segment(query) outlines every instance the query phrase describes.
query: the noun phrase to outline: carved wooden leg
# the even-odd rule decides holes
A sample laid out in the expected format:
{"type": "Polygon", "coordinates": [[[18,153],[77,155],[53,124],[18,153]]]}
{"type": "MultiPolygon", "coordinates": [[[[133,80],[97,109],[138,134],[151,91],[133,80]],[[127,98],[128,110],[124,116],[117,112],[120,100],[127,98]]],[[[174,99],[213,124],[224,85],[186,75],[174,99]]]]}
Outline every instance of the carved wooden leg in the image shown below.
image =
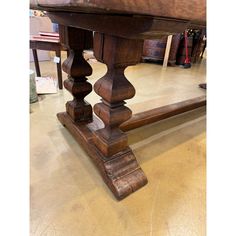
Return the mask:
{"type": "Polygon", "coordinates": [[[92,69],[90,65],[86,61],[83,56],[83,51],[87,46],[92,39],[92,32],[80,29],[68,27],[63,27],[64,32],[62,42],[70,51],[69,56],[62,65],[63,71],[68,74],[68,79],[64,81],[64,85],[67,90],[73,95],[73,100],[66,103],[66,110],[67,114],[71,117],[73,121],[77,122],[82,121],[92,121],[92,106],[83,99],[92,91],[92,85],[87,82],[86,76],[92,75],[92,69]]]}
{"type": "Polygon", "coordinates": [[[86,81],[86,77],[92,73],[91,67],[84,59],[82,55],[83,49],[91,48],[91,45],[86,45],[86,39],[88,32],[79,29],[75,29],[68,27],[63,27],[63,34],[68,36],[60,42],[67,42],[66,47],[70,49],[69,56],[62,66],[63,70],[68,74],[68,78],[64,83],[65,88],[71,92],[74,99],[66,103],[66,112],[58,114],[58,118],[61,122],[84,148],[92,159],[100,172],[105,182],[114,194],[117,199],[121,199],[132,193],[146,184],[147,180],[127,142],[127,135],[120,130],[119,126],[124,122],[130,118],[132,113],[130,109],[124,106],[124,100],[134,97],[135,89],[124,76],[124,71],[127,66],[136,64],[141,59],[142,45],[142,41],[134,40],[128,40],[96,33],[94,43],[95,56],[109,67],[106,75],[95,83],[95,90],[102,98],[102,102],[95,105],[94,110],[98,117],[102,119],[103,123],[96,116],[92,117],[92,110],[91,105],[84,101],[84,97],[91,92],[92,86],[86,81]]]}
{"type": "Polygon", "coordinates": [[[95,92],[102,97],[101,102],[94,106],[94,111],[99,118],[104,122],[105,127],[96,131],[94,141],[96,146],[104,160],[104,166],[107,173],[107,183],[117,198],[122,198],[137,190],[147,183],[147,180],[134,155],[128,144],[127,134],[120,130],[120,125],[131,117],[132,111],[123,104],[125,104],[124,100],[132,98],[135,94],[135,90],[131,83],[125,78],[124,71],[127,66],[136,64],[140,61],[143,43],[141,40],[132,40],[96,33],[95,32],[94,45],[94,51],[96,59],[106,64],[108,68],[106,75],[97,81],[94,86],[95,92]]]}

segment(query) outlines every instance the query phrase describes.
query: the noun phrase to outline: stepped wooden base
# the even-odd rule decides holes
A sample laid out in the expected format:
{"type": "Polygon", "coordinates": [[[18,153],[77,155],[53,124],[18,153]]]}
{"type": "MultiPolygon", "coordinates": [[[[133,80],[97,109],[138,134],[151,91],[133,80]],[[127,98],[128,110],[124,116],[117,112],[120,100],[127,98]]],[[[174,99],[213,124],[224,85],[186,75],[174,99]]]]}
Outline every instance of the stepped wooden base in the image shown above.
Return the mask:
{"type": "MultiPolygon", "coordinates": [[[[96,146],[97,137],[95,132],[104,128],[104,123],[95,116],[93,118],[93,122],[76,122],[65,112],[56,114],[59,120],[69,131],[74,137],[80,145],[82,145],[85,150],[91,158],[100,172],[105,182],[114,194],[116,198],[120,200],[144,186],[148,182],[146,177],[139,165],[131,149],[128,147],[124,150],[108,158],[103,155],[96,146]]],[[[121,125],[121,129],[124,131],[130,130],[158,121],[189,111],[206,105],[206,96],[202,96],[197,98],[191,99],[181,102],[161,107],[145,112],[135,114],[126,122],[121,125]]]]}
{"type": "Polygon", "coordinates": [[[63,64],[63,71],[68,74],[68,79],[65,83],[65,87],[73,96],[73,101],[68,103],[66,108],[68,113],[59,113],[58,117],[62,124],[68,128],[75,138],[85,149],[101,173],[106,183],[118,199],[122,199],[143,186],[147,183],[147,179],[138,164],[134,155],[128,145],[128,138],[123,131],[128,130],[184,112],[191,109],[195,104],[177,104],[176,107],[167,107],[137,114],[131,118],[132,114],[131,110],[125,106],[125,101],[135,96],[135,89],[125,76],[124,71],[128,66],[132,66],[140,62],[143,46],[143,39],[155,39],[182,32],[189,27],[195,29],[205,27],[205,21],[194,21],[176,18],[167,15],[163,17],[139,14],[135,14],[126,12],[113,12],[108,9],[98,12],[88,6],[87,10],[80,7],[60,7],[60,4],[47,4],[43,7],[37,6],[38,9],[46,10],[52,22],[59,24],[60,38],[60,42],[70,50],[69,56],[63,64]],[[87,81],[87,77],[92,74],[92,67],[87,63],[82,54],[83,50],[93,48],[95,58],[102,63],[106,64],[107,68],[107,72],[103,77],[98,79],[94,85],[94,91],[101,97],[101,101],[94,106],[94,113],[101,119],[102,124],[94,117],[94,121],[89,123],[93,116],[91,107],[86,102],[85,98],[92,91],[92,87],[87,81]]]}
{"type": "Polygon", "coordinates": [[[131,149],[129,148],[108,158],[105,158],[96,147],[94,143],[95,138],[94,132],[97,130],[102,128],[103,126],[102,122],[95,117],[93,122],[89,123],[83,122],[75,123],[66,112],[56,114],[59,120],[69,131],[72,134],[79,144],[81,144],[93,161],[100,172],[105,182],[118,200],[120,200],[144,186],[147,182],[147,179],[144,173],[140,167],[131,149]]]}

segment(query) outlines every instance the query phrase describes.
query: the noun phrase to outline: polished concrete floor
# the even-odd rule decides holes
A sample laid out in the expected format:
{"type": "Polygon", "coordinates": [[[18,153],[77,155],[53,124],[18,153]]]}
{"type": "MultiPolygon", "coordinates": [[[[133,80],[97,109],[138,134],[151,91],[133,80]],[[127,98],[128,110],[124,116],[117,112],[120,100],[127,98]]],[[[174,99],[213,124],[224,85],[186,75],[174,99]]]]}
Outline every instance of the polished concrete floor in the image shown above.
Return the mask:
{"type": "MultiPolygon", "coordinates": [[[[40,97],[40,101],[31,105],[30,121],[31,150],[31,164],[30,168],[31,180],[31,194],[30,198],[31,212],[31,236],[202,236],[206,235],[206,212],[205,208],[206,174],[205,161],[206,153],[206,115],[205,108],[200,108],[190,112],[150,125],[129,132],[129,143],[149,181],[148,185],[118,203],[106,186],[87,155],[62,125],[57,121],[56,113],[65,110],[64,103],[72,97],[65,89],[53,95],[45,95],[40,97]]],[[[128,105],[136,112],[203,95],[206,92],[198,87],[198,83],[205,82],[206,72],[205,59],[202,63],[194,65],[190,70],[177,67],[170,67],[163,69],[161,65],[143,63],[129,68],[124,72],[136,89],[136,96],[128,101],[128,105]]],[[[92,84],[106,72],[106,67],[100,63],[89,60],[94,70],[89,80],[92,84]]],[[[56,65],[52,62],[40,62],[42,75],[56,75],[56,65]]],[[[91,93],[86,99],[94,105],[100,99],[95,93],[91,93]]],[[[29,66],[34,69],[33,63],[29,66]]],[[[63,79],[67,78],[64,72],[63,79]]]]}

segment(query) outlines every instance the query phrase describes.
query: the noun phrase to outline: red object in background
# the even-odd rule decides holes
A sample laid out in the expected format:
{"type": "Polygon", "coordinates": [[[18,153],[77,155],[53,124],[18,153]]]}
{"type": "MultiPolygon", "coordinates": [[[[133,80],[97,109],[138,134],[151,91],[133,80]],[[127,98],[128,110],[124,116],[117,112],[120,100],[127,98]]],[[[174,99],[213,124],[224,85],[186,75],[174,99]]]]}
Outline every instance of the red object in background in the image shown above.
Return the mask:
{"type": "Polygon", "coordinates": [[[186,54],[185,52],[186,55],[184,63],[184,68],[190,68],[191,66],[190,57],[189,59],[188,50],[188,39],[187,30],[185,30],[184,34],[185,46],[186,54]]]}

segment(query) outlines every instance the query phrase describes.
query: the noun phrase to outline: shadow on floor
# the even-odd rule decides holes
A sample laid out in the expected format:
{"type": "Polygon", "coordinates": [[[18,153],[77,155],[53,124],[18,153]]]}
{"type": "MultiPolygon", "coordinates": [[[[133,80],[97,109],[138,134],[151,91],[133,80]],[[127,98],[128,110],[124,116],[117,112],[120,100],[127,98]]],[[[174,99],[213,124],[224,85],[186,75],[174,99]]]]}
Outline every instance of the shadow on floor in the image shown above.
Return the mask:
{"type": "Polygon", "coordinates": [[[178,115],[171,118],[142,127],[129,132],[128,133],[129,140],[129,144],[134,151],[138,159],[140,164],[141,164],[150,159],[155,158],[161,154],[197,136],[202,133],[206,131],[206,123],[205,118],[206,112],[206,108],[202,107],[195,110],[178,115]],[[151,156],[140,156],[139,150],[148,148],[153,150],[149,152],[151,156]]]}

